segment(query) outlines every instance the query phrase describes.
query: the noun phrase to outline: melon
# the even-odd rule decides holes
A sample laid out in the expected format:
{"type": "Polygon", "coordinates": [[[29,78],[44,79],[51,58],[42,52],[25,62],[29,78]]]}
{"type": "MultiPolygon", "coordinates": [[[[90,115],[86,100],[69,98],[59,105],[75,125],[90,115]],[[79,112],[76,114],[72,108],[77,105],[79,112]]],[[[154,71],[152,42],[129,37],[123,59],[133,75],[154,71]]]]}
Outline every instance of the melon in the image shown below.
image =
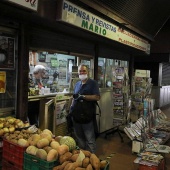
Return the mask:
{"type": "Polygon", "coordinates": [[[65,136],[61,138],[60,141],[60,145],[64,144],[68,146],[69,147],[69,151],[71,151],[75,149],[76,147],[76,143],[74,139],[72,137],[68,136],[65,136]]]}

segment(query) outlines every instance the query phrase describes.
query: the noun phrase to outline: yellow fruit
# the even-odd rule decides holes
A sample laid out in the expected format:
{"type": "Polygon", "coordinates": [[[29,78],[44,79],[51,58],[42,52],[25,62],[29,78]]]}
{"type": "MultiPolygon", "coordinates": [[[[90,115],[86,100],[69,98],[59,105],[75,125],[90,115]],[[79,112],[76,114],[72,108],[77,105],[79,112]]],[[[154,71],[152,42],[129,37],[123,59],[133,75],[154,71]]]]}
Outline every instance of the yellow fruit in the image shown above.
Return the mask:
{"type": "Polygon", "coordinates": [[[4,132],[4,130],[2,129],[0,129],[0,136],[3,136],[4,132]]]}
{"type": "Polygon", "coordinates": [[[8,133],[9,131],[10,130],[6,127],[2,129],[5,131],[3,132],[8,133]]]}
{"type": "Polygon", "coordinates": [[[47,160],[47,152],[46,151],[42,149],[38,149],[36,153],[36,156],[41,159],[46,160],[47,160]]]}
{"type": "Polygon", "coordinates": [[[9,120],[8,118],[8,122],[11,124],[13,124],[15,120],[14,118],[10,118],[9,120]]]}
{"type": "Polygon", "coordinates": [[[12,133],[15,131],[15,127],[9,127],[9,132],[12,133]]]}
{"type": "Polygon", "coordinates": [[[4,126],[4,123],[0,123],[0,128],[1,130],[4,126]]]}

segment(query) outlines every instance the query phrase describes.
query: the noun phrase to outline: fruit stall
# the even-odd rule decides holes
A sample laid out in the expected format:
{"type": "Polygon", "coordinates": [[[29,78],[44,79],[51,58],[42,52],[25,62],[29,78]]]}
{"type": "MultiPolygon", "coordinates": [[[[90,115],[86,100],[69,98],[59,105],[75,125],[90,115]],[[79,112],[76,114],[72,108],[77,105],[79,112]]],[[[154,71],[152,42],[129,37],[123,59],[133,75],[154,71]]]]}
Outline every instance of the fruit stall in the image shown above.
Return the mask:
{"type": "Polygon", "coordinates": [[[17,170],[109,170],[109,162],[105,160],[100,160],[97,155],[86,150],[84,150],[78,147],[74,138],[70,136],[58,136],[53,134],[51,130],[47,129],[40,129],[35,126],[30,126],[29,123],[26,123],[19,119],[14,118],[9,116],[5,118],[0,118],[1,127],[0,130],[0,153],[2,170],[12,170],[10,169],[17,170]]]}

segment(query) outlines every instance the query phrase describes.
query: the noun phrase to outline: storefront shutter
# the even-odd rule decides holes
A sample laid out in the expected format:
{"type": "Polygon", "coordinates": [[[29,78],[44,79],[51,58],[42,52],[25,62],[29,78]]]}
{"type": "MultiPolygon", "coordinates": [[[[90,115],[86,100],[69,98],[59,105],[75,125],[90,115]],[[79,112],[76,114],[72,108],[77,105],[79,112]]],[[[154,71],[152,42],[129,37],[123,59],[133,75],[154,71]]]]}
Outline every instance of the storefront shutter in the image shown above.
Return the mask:
{"type": "Polygon", "coordinates": [[[94,56],[95,52],[94,43],[87,41],[83,39],[71,36],[70,35],[65,33],[65,34],[59,32],[49,31],[41,29],[32,28],[30,32],[29,38],[30,40],[29,44],[30,48],[36,49],[47,50],[62,51],[68,53],[68,54],[72,52],[81,54],[90,55],[94,56]]]}
{"type": "Polygon", "coordinates": [[[106,58],[121,60],[129,61],[130,59],[130,54],[123,51],[125,50],[121,49],[123,50],[117,50],[115,46],[112,46],[112,48],[106,45],[99,45],[99,54],[98,52],[99,56],[99,57],[106,58]]]}

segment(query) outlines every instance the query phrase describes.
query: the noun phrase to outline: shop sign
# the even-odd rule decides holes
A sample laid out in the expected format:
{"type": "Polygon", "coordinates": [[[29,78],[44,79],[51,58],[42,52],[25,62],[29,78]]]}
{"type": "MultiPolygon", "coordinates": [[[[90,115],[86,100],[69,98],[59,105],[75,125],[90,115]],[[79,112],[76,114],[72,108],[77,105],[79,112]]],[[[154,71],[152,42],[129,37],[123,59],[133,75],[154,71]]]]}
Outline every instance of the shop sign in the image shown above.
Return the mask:
{"type": "Polygon", "coordinates": [[[38,0],[7,0],[11,2],[19,5],[30,9],[33,10],[37,11],[38,4],[38,0]]]}
{"type": "Polygon", "coordinates": [[[150,52],[150,44],[145,40],[128,31],[117,26],[91,13],[72,3],[65,0],[63,0],[61,5],[60,8],[62,7],[63,8],[58,10],[62,13],[57,16],[57,20],[63,21],[69,23],[73,25],[89,31],[102,36],[118,42],[132,47],[138,49],[147,53],[148,55],[150,52]]]}

